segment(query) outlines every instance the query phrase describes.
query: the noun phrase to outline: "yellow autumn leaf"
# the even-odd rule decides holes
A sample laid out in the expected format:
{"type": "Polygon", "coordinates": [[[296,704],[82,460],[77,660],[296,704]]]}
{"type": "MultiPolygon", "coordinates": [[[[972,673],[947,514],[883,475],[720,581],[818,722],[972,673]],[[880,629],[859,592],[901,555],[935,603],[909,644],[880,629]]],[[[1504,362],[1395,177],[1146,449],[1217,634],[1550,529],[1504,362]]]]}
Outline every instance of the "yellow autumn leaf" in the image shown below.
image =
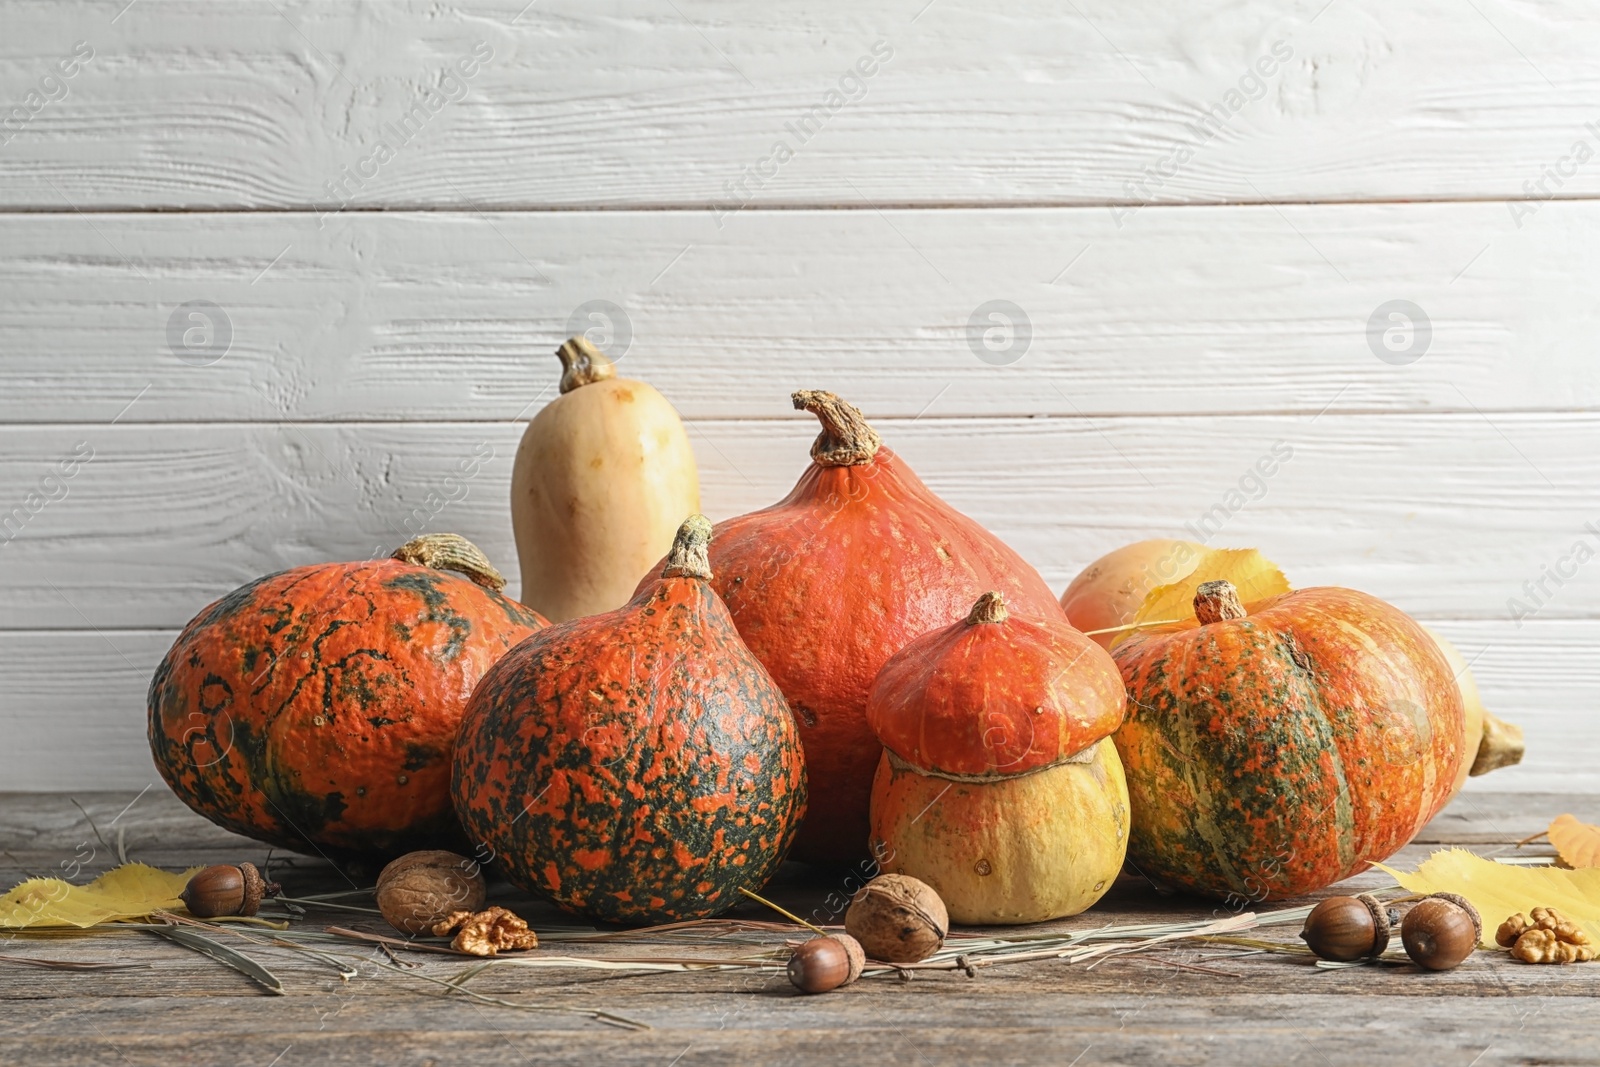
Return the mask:
{"type": "Polygon", "coordinates": [[[1600,868],[1569,870],[1551,867],[1532,868],[1495,863],[1460,848],[1435,852],[1414,872],[1399,872],[1381,863],[1373,865],[1393,876],[1400,885],[1414,893],[1451,892],[1469,899],[1479,911],[1483,924],[1483,945],[1493,946],[1496,928],[1506,919],[1517,913],[1528,914],[1536,907],[1553,907],[1600,941],[1600,868]]]}
{"type": "Polygon", "coordinates": [[[35,878],[22,882],[0,898],[0,928],[59,927],[85,928],[114,920],[143,918],[157,911],[182,909],[178,897],[197,868],[183,873],[171,873],[133,862],[115,868],[86,885],[75,885],[56,878],[35,878]]]}
{"type": "Polygon", "coordinates": [[[1156,587],[1149,592],[1134,619],[1135,624],[1174,620],[1191,620],[1195,619],[1193,602],[1199,586],[1208,581],[1227,580],[1234,585],[1242,602],[1247,604],[1291,591],[1291,587],[1279,568],[1254,548],[1242,549],[1210,549],[1203,553],[1192,571],[1176,581],[1156,587]]]}
{"type": "Polygon", "coordinates": [[[1560,815],[1550,823],[1547,833],[1548,838],[1566,864],[1573,868],[1591,868],[1600,867],[1600,827],[1582,822],[1569,813],[1560,815]]]}

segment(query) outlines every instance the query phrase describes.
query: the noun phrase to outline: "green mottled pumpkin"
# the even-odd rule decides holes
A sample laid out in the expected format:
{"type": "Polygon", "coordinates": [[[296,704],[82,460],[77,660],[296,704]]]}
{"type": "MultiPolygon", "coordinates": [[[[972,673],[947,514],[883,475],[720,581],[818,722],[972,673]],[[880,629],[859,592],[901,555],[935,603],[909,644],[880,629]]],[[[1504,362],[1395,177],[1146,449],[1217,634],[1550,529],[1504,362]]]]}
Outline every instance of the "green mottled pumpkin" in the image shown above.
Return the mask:
{"type": "Polygon", "coordinates": [[[1133,870],[1176,887],[1238,903],[1300,896],[1365,870],[1402,848],[1450,800],[1459,764],[1466,756],[1462,698],[1445,659],[1429,634],[1400,610],[1362,592],[1334,587],[1308,588],[1263,600],[1245,609],[1230,582],[1200,584],[1193,621],[1132,634],[1112,649],[1127,689],[1128,715],[1114,737],[1127,774],[1132,818],[1128,857],[1133,870]]]}
{"type": "Polygon", "coordinates": [[[484,860],[494,858],[514,883],[546,895],[569,913],[621,923],[660,923],[715,915],[740,902],[739,887],[758,888],[776,871],[798,828],[806,801],[804,762],[794,724],[781,692],[741,639],[728,611],[711,587],[706,554],[711,524],[696,515],[682,525],[664,567],[622,609],[553,625],[516,647],[486,675],[473,694],[458,737],[452,786],[456,810],[484,860]]]}
{"type": "Polygon", "coordinates": [[[387,854],[460,842],[448,792],[451,751],[459,721],[475,683],[498,657],[547,622],[540,615],[500,594],[503,581],[479,550],[453,533],[416,537],[391,558],[304,566],[259,578],[208,606],[186,626],[155,671],[148,693],[148,732],[156,767],[176,795],[196,811],[229,830],[297,851],[387,854]]]}

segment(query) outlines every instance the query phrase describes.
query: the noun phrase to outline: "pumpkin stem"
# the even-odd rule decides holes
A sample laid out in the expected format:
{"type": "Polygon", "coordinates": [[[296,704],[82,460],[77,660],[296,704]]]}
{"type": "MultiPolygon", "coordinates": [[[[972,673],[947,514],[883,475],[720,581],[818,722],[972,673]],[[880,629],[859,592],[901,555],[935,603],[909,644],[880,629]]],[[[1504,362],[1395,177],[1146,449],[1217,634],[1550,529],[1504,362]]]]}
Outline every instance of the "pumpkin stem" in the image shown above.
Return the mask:
{"type": "Polygon", "coordinates": [[[1236,588],[1228,580],[1217,580],[1199,584],[1193,603],[1196,618],[1202,625],[1245,617],[1247,613],[1238,596],[1236,588]]]}
{"type": "Polygon", "coordinates": [[[479,548],[462,536],[452,533],[421,534],[393,552],[391,558],[434,569],[455,571],[463,574],[479,585],[497,592],[504,588],[506,581],[479,548]]]}
{"type": "Polygon", "coordinates": [[[872,460],[881,445],[881,439],[864,418],[860,410],[830,392],[815,390],[801,390],[793,393],[791,397],[795,409],[809,411],[818,417],[822,424],[822,432],[813,443],[810,453],[814,461],[821,466],[851,466],[864,464],[872,460]]]}
{"type": "Polygon", "coordinates": [[[566,394],[582,386],[613,378],[615,374],[614,364],[596,347],[581,334],[567,340],[556,352],[563,366],[563,372],[559,385],[560,394],[566,394]]]}
{"type": "Polygon", "coordinates": [[[708,556],[708,548],[712,533],[712,524],[703,515],[695,514],[685,520],[678,530],[661,576],[667,578],[682,576],[708,580],[712,577],[708,556]]]}
{"type": "Polygon", "coordinates": [[[1522,729],[1485,711],[1483,718],[1483,735],[1470,770],[1469,776],[1479,776],[1500,768],[1520,763],[1526,750],[1522,729]]]}
{"type": "Polygon", "coordinates": [[[997,623],[1005,621],[1009,616],[1001,593],[993,591],[983,593],[975,604],[966,620],[970,626],[984,623],[997,623]]]}

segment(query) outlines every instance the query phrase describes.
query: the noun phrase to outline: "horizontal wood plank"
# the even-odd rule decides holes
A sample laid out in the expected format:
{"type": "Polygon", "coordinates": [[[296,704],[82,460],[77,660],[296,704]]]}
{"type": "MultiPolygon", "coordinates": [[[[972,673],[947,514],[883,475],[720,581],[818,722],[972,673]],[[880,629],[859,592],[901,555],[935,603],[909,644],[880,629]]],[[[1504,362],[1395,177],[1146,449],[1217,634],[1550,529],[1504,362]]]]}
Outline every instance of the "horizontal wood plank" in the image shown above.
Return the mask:
{"type": "Polygon", "coordinates": [[[1598,316],[1587,282],[1600,273],[1600,202],[1554,203],[1519,231],[1495,203],[1150,209],[1120,228],[1095,210],[750,212],[720,229],[704,215],[677,213],[246,214],[0,216],[1,421],[52,422],[509,420],[528,417],[556,394],[555,345],[580,328],[620,357],[622,373],[652,382],[689,418],[779,417],[793,388],[829,387],[879,416],[1069,415],[1565,410],[1600,405],[1600,367],[1588,356],[1598,316]]]}
{"type": "Polygon", "coordinates": [[[1600,40],[1600,13],[1581,3],[1465,8],[1451,0],[1197,3],[1175,12],[1163,1],[984,4],[954,0],[866,8],[837,0],[780,15],[762,4],[664,5],[635,0],[598,11],[577,1],[488,0],[458,9],[424,3],[231,5],[224,16],[209,2],[101,0],[45,4],[6,0],[0,100],[15,119],[0,136],[0,205],[13,208],[278,208],[333,203],[332,181],[360,206],[686,206],[743,202],[791,204],[1108,203],[1519,197],[1600,192],[1600,166],[1574,161],[1574,142],[1596,145],[1592,54],[1600,40]]]}
{"type": "MultiPolygon", "coordinates": [[[[1008,541],[1059,590],[1090,560],[1123,543],[1149,536],[1185,536],[1219,545],[1255,545],[1281,564],[1297,585],[1338,584],[1366,589],[1422,617],[1509,619],[1518,602],[1537,618],[1593,618],[1600,599],[1600,568],[1586,562],[1596,548],[1593,457],[1600,448],[1600,414],[1465,415],[1075,419],[925,419],[881,421],[883,436],[937,493],[1008,541]]],[[[471,538],[510,575],[517,571],[506,498],[519,423],[0,426],[0,521],[10,522],[0,552],[0,628],[178,627],[220,594],[262,574],[302,563],[368,558],[426,530],[453,530],[471,538]]],[[[690,436],[701,466],[703,510],[715,520],[768,506],[786,493],[806,466],[816,421],[793,411],[779,421],[690,423],[690,436]]]]}

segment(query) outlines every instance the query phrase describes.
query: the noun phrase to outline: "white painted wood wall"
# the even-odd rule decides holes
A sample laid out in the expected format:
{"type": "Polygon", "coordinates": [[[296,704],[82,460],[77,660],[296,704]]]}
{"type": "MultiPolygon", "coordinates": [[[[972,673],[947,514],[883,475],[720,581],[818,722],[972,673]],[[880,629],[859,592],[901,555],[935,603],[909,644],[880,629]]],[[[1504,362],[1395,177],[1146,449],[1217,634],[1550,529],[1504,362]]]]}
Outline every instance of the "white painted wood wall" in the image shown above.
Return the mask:
{"type": "Polygon", "coordinates": [[[1059,589],[1091,558],[1130,539],[1183,532],[1220,502],[1230,514],[1212,544],[1259,545],[1299,584],[1346,583],[1395,601],[1461,645],[1493,709],[1528,728],[1529,761],[1473,788],[1599,790],[1600,529],[1600,158],[1600,7],[1575,0],[1218,0],[817,2],[783,13],[769,4],[658,0],[347,4],[0,0],[0,463],[0,540],[0,789],[137,788],[155,779],[144,742],[144,686],[177,629],[205,603],[255,575],[299,563],[364,557],[423,528],[462,531],[515,573],[505,496],[519,423],[554,393],[554,349],[577,311],[609,301],[625,373],[655,382],[688,418],[713,519],[771,503],[802,470],[814,423],[788,408],[791,388],[826,387],[856,400],[934,489],[1008,539],[1059,589]],[[1421,307],[1432,331],[1419,359],[1374,344],[1368,320],[1395,299],[1421,307]],[[225,355],[169,340],[187,302],[210,301],[225,355]],[[992,300],[1021,308],[1029,334],[972,331],[973,313],[992,300]],[[1258,486],[1247,473],[1279,441],[1294,455],[1258,486]],[[447,478],[475,453],[492,456],[465,484],[447,478]]]}

